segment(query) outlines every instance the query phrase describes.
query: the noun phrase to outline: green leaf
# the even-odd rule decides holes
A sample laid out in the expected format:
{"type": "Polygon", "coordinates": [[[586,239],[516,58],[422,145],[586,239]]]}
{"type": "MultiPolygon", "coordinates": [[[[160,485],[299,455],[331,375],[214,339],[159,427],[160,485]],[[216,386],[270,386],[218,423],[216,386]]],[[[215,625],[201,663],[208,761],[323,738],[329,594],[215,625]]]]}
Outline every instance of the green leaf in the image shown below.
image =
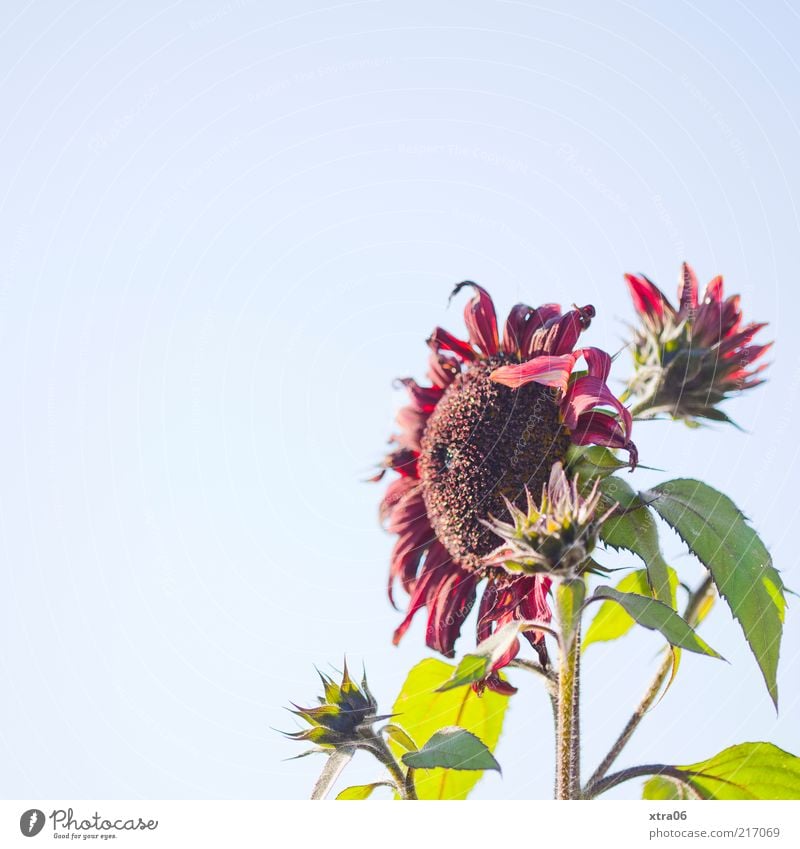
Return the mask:
{"type": "Polygon", "coordinates": [[[685,620],[669,606],[653,598],[633,593],[620,592],[610,587],[602,586],[595,590],[594,597],[611,599],[621,605],[632,618],[645,628],[659,631],[672,645],[694,652],[720,658],[722,657],[699,638],[685,620]]]}
{"type": "Polygon", "coordinates": [[[386,733],[387,737],[399,746],[407,751],[416,751],[418,747],[414,741],[403,728],[396,724],[389,724],[383,728],[383,732],[386,733]]]}
{"type": "Polygon", "coordinates": [[[689,800],[694,798],[685,785],[678,781],[665,776],[654,776],[647,781],[644,785],[642,793],[642,798],[648,800],[689,800]]]}
{"type": "Polygon", "coordinates": [[[609,477],[601,482],[600,487],[603,497],[602,509],[607,510],[616,503],[625,512],[618,512],[604,522],[600,531],[600,538],[608,545],[616,549],[622,548],[633,552],[644,562],[652,594],[659,600],[669,605],[671,601],[669,574],[669,568],[664,559],[660,549],[657,524],[652,514],[644,503],[625,481],[617,477],[609,477]]]}
{"type": "Polygon", "coordinates": [[[776,707],[778,702],[777,671],[785,610],[784,587],[778,571],[773,567],[770,554],[756,533],[747,523],[744,516],[730,499],[702,482],[688,479],[676,479],[657,486],[642,495],[670,526],[674,528],[690,549],[709,570],[720,594],[724,598],[741,627],[760,668],[770,695],[776,707]]]}
{"type": "Polygon", "coordinates": [[[476,736],[463,728],[452,726],[438,730],[424,745],[419,751],[407,753],[401,757],[406,766],[415,769],[432,769],[439,768],[459,770],[493,770],[500,771],[500,766],[486,745],[476,736]]]}
{"type": "Polygon", "coordinates": [[[571,445],[567,452],[566,465],[572,475],[578,475],[581,481],[589,481],[595,478],[608,476],[621,469],[627,467],[628,463],[621,460],[608,448],[600,446],[585,446],[571,445]]]}
{"type": "Polygon", "coordinates": [[[757,742],[740,744],[726,749],[708,760],[678,768],[693,773],[691,783],[705,798],[724,799],[800,799],[800,759],[770,743],[757,742]]]}
{"type": "Polygon", "coordinates": [[[476,654],[466,654],[459,663],[451,678],[437,690],[442,692],[482,680],[489,674],[491,667],[488,655],[476,654]]]}
{"type": "MultiPolygon", "coordinates": [[[[456,725],[473,732],[492,752],[497,744],[510,697],[487,690],[479,697],[470,686],[443,692],[435,692],[454,674],[455,666],[430,657],[422,661],[411,670],[391,711],[413,740],[427,740],[444,726],[456,725]]],[[[481,777],[481,772],[432,769],[417,772],[415,778],[417,793],[420,799],[465,799],[481,777]]],[[[401,757],[405,750],[393,740],[389,743],[396,756],[401,757]]]]}
{"type": "Polygon", "coordinates": [[[451,678],[437,689],[439,693],[485,679],[497,661],[504,656],[519,634],[525,623],[515,621],[508,623],[497,630],[489,637],[478,644],[474,653],[466,654],[459,663],[451,678]]]}
{"type": "MultiPolygon", "coordinates": [[[[606,601],[600,607],[587,630],[583,640],[583,649],[593,643],[615,640],[626,635],[636,622],[625,610],[621,605],[612,601],[606,601]]],[[[647,577],[646,570],[638,570],[628,574],[617,583],[616,588],[619,592],[632,593],[646,596],[652,594],[647,577]]],[[[671,607],[675,607],[678,582],[677,573],[669,566],[668,573],[671,597],[671,607]]]]}
{"type": "Polygon", "coordinates": [[[389,782],[380,781],[369,784],[361,785],[355,785],[344,789],[336,796],[336,800],[365,800],[369,798],[374,790],[380,787],[387,787],[392,788],[395,786],[389,782]]]}
{"type": "MultiPolygon", "coordinates": [[[[740,744],[728,748],[706,761],[678,767],[686,776],[686,781],[703,799],[730,800],[800,800],[800,759],[770,743],[757,742],[740,744]]],[[[658,783],[654,784],[655,779],[650,779],[644,786],[644,798],[680,798],[652,795],[665,791],[661,783],[667,779],[658,776],[658,783]]]]}

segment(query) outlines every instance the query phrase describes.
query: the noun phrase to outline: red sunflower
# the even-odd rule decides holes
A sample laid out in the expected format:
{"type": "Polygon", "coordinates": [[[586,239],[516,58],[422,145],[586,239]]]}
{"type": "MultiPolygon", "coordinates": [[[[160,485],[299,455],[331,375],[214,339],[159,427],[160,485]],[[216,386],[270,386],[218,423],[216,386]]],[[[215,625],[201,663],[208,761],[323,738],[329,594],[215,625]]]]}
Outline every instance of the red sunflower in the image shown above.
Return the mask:
{"type": "Polygon", "coordinates": [[[637,397],[637,417],[652,417],[664,414],[693,423],[700,419],[729,421],[728,416],[717,406],[732,395],[762,384],[761,374],[768,364],[753,367],[753,363],[769,350],[772,343],[754,345],[750,342],[767,324],[762,322],[744,324],[739,295],[724,297],[723,278],[718,276],[711,280],[700,298],[697,278],[692,268],[684,262],[678,292],[678,308],[674,307],[664,293],[644,275],[625,275],[640,321],[633,340],[635,374],[628,391],[637,397]]]}
{"type": "MultiPolygon", "coordinates": [[[[591,305],[563,312],[557,304],[546,304],[535,309],[522,303],[512,307],[500,338],[493,301],[483,288],[467,280],[454,288],[453,296],[468,285],[476,292],[464,309],[469,341],[458,339],[440,327],[430,336],[429,387],[408,378],[402,380],[411,402],[398,413],[400,432],[391,438],[396,447],[383,464],[400,476],[388,485],[380,510],[388,531],[398,536],[390,559],[389,594],[391,601],[396,580],[411,595],[406,616],[393,635],[397,644],[420,608],[427,608],[426,644],[449,658],[462,626],[475,601],[479,583],[486,580],[478,612],[477,639],[481,641],[510,620],[550,620],[547,596],[551,579],[541,575],[514,576],[484,561],[501,541],[483,520],[506,513],[506,499],[521,506],[526,502],[526,491],[541,493],[555,463],[564,460],[570,445],[596,444],[627,450],[631,467],[636,466],[637,452],[631,440],[631,415],[606,385],[612,358],[600,349],[573,347],[596,313],[591,305]],[[573,372],[580,357],[587,363],[585,371],[573,372]]],[[[524,632],[546,665],[547,657],[541,632],[524,632]]],[[[512,689],[494,673],[486,682],[489,687],[508,693],[512,689]]],[[[494,668],[505,666],[520,649],[517,641],[494,668]]]]}

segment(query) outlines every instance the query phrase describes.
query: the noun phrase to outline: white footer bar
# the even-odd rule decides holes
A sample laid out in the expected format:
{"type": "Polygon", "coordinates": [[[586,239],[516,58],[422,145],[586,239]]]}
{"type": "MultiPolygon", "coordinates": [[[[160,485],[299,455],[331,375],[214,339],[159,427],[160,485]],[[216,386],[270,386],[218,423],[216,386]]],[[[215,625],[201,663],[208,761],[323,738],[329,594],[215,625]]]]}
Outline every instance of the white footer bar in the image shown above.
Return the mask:
{"type": "Polygon", "coordinates": [[[104,801],[24,800],[0,803],[0,847],[82,844],[127,847],[193,847],[318,847],[322,849],[369,847],[376,849],[425,849],[436,846],[451,849],[494,849],[555,846],[594,849],[642,849],[646,847],[790,847],[800,847],[800,802],[521,802],[453,802],[425,803],[369,802],[358,804],[293,801],[104,801]]]}

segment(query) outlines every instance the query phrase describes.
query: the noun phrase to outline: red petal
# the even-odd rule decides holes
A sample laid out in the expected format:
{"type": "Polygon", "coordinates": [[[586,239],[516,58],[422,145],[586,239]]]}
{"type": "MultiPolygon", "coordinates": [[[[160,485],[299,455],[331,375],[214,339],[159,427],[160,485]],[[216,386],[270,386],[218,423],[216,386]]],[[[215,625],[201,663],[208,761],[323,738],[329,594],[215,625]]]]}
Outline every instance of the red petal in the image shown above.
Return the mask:
{"type": "Polygon", "coordinates": [[[401,378],[396,381],[396,383],[406,388],[409,393],[413,405],[422,412],[429,413],[433,410],[443,394],[443,390],[439,387],[426,387],[420,386],[413,378],[401,378]]]}
{"type": "Polygon", "coordinates": [[[547,600],[547,594],[551,585],[551,578],[535,576],[537,577],[523,579],[531,582],[521,600],[518,609],[518,618],[525,620],[539,620],[545,622],[549,622],[551,618],[551,612],[547,600]]]}
{"type": "Polygon", "coordinates": [[[379,508],[380,519],[383,524],[389,521],[395,508],[406,495],[419,487],[419,481],[408,477],[404,477],[392,481],[387,488],[385,492],[379,508]]]}
{"type": "Polygon", "coordinates": [[[745,368],[754,362],[770,349],[771,349],[774,343],[771,342],[763,345],[754,345],[743,348],[737,354],[737,359],[742,367],[745,368]]]}
{"type": "Polygon", "coordinates": [[[451,295],[451,299],[465,287],[469,286],[475,290],[476,294],[465,306],[464,317],[472,346],[478,348],[489,357],[498,354],[498,332],[496,314],[493,302],[487,291],[477,284],[471,281],[463,281],[456,286],[451,295]]]}
{"type": "Polygon", "coordinates": [[[572,353],[559,356],[550,356],[542,355],[521,364],[502,366],[491,373],[490,378],[494,381],[514,389],[531,382],[556,388],[562,392],[566,392],[570,375],[578,354],[572,353]]]}
{"type": "Polygon", "coordinates": [[[432,574],[424,572],[416,584],[405,616],[399,626],[395,629],[392,641],[394,645],[398,645],[410,626],[414,617],[419,610],[426,605],[430,586],[435,577],[432,574]]]}
{"type": "Polygon", "coordinates": [[[575,353],[583,356],[587,363],[589,375],[600,379],[605,382],[609,376],[612,361],[610,355],[600,349],[594,347],[580,348],[575,353]]]}
{"type": "Polygon", "coordinates": [[[525,337],[529,321],[536,312],[532,307],[522,303],[518,303],[511,310],[507,318],[504,328],[502,345],[505,352],[511,354],[520,353],[522,349],[522,342],[525,337]]]}
{"type": "Polygon", "coordinates": [[[433,384],[443,389],[447,388],[458,375],[461,369],[459,361],[455,357],[443,354],[433,350],[429,358],[428,377],[433,384]]]}
{"type": "Polygon", "coordinates": [[[469,343],[458,339],[442,328],[437,327],[427,342],[437,353],[442,349],[453,352],[463,361],[469,362],[474,361],[477,357],[476,353],[469,343]]]}
{"type": "Polygon", "coordinates": [[[752,323],[747,325],[738,332],[729,336],[720,343],[719,349],[721,356],[726,357],[738,348],[748,344],[759,331],[768,325],[765,321],[764,323],[752,323]]]}
{"type": "Polygon", "coordinates": [[[696,276],[693,270],[688,264],[684,262],[682,268],[682,279],[679,288],[679,302],[680,308],[679,315],[684,318],[689,312],[697,309],[698,303],[698,284],[696,276]]]}
{"type": "Polygon", "coordinates": [[[666,297],[656,285],[643,275],[636,275],[626,274],[625,279],[629,288],[635,308],[642,317],[648,319],[651,324],[655,322],[661,324],[665,314],[674,315],[674,310],[666,297]]]}
{"type": "Polygon", "coordinates": [[[406,615],[394,633],[392,642],[396,645],[408,629],[415,615],[421,608],[434,602],[438,590],[454,570],[460,570],[459,566],[453,562],[448,553],[440,543],[434,542],[429,549],[412,592],[406,615]]]}
{"type": "Polygon", "coordinates": [[[579,445],[588,445],[593,444],[622,449],[629,451],[629,463],[632,469],[636,467],[638,460],[638,452],[635,445],[625,434],[619,422],[615,416],[597,410],[593,410],[578,417],[577,424],[571,435],[572,442],[579,445]]]}
{"type": "Polygon", "coordinates": [[[480,682],[476,682],[472,685],[474,689],[479,695],[485,687],[499,694],[509,696],[513,695],[517,692],[517,688],[512,685],[509,682],[501,680],[498,674],[493,674],[480,682]]]}
{"type": "Polygon", "coordinates": [[[455,642],[460,634],[461,628],[475,601],[475,590],[478,578],[475,574],[456,566],[457,571],[451,574],[437,589],[432,602],[428,604],[429,613],[426,637],[426,645],[447,657],[453,657],[455,642]]]}
{"type": "MultiPolygon", "coordinates": [[[[400,434],[393,437],[394,441],[403,448],[411,451],[418,455],[421,449],[420,441],[424,432],[429,417],[428,413],[423,413],[411,406],[407,406],[400,409],[395,419],[401,430],[400,434]]],[[[416,477],[417,475],[416,469],[409,469],[409,473],[416,477]]]]}
{"type": "Polygon", "coordinates": [[[740,296],[734,295],[729,298],[723,303],[720,320],[722,336],[726,337],[737,330],[741,322],[742,318],[740,304],[740,296]]]}
{"type": "Polygon", "coordinates": [[[765,381],[763,379],[755,380],[751,379],[761,373],[769,367],[771,363],[763,363],[763,364],[748,371],[747,368],[736,369],[728,373],[725,378],[726,391],[735,390],[739,390],[759,385],[765,381]]]}
{"type": "Polygon", "coordinates": [[[526,330],[520,346],[521,353],[523,357],[528,358],[533,355],[532,344],[535,333],[544,327],[549,326],[562,315],[560,304],[550,303],[540,306],[536,309],[527,324],[526,330]]]}
{"type": "Polygon", "coordinates": [[[587,305],[583,307],[572,310],[549,323],[543,328],[535,333],[530,341],[529,347],[532,355],[547,354],[556,356],[568,353],[572,350],[579,337],[580,333],[587,328],[595,314],[594,306],[587,305]]]}
{"type": "Polygon", "coordinates": [[[622,419],[625,437],[629,440],[632,427],[632,419],[629,411],[610,390],[603,380],[590,374],[580,378],[571,384],[561,404],[561,409],[565,425],[572,430],[576,427],[579,416],[599,406],[609,406],[614,408],[622,419]]]}
{"type": "Polygon", "coordinates": [[[714,302],[721,302],[723,297],[723,280],[722,276],[717,276],[710,281],[706,287],[703,300],[706,302],[716,301],[714,302]]]}
{"type": "MultiPolygon", "coordinates": [[[[407,447],[403,446],[387,455],[384,459],[383,464],[384,468],[392,470],[409,479],[413,479],[415,483],[418,476],[417,466],[418,452],[407,447]]],[[[401,439],[395,439],[399,443],[401,439]]],[[[377,480],[381,479],[376,477],[377,480]]]]}
{"type": "MultiPolygon", "coordinates": [[[[414,480],[412,488],[406,488],[395,502],[385,510],[385,527],[387,532],[393,534],[401,534],[407,532],[409,528],[421,521],[427,522],[427,513],[422,493],[422,488],[418,481],[414,480]]],[[[391,489],[394,484],[387,489],[387,498],[391,489]]],[[[393,483],[396,483],[409,479],[402,479],[393,483]]]]}

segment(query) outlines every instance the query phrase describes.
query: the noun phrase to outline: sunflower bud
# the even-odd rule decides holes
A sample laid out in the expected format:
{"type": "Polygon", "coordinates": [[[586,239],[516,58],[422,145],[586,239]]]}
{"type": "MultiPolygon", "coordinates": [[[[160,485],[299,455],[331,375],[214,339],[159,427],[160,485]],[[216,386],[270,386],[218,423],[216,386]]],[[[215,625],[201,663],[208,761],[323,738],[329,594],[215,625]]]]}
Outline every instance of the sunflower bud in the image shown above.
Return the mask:
{"type": "Polygon", "coordinates": [[[362,745],[365,737],[370,737],[372,724],[388,717],[377,715],[377,704],[368,687],[365,674],[360,688],[351,680],[345,662],[341,683],[337,684],[327,675],[319,673],[324,689],[324,695],[318,698],[319,706],[304,708],[294,705],[296,709],[291,712],[307,722],[311,727],[302,731],[286,733],[287,737],[302,741],[309,741],[324,749],[332,749],[362,745]]]}
{"type": "Polygon", "coordinates": [[[754,387],[763,381],[756,376],[767,367],[750,368],[772,345],[749,345],[753,338],[766,324],[760,323],[742,324],[739,295],[723,299],[723,280],[718,276],[707,285],[702,300],[698,299],[697,279],[691,267],[684,263],[679,293],[679,309],[674,307],[659,288],[644,276],[625,275],[640,321],[633,340],[635,374],[628,387],[628,393],[640,399],[634,409],[638,417],[652,417],[665,413],[694,426],[702,418],[718,421],[730,421],[727,415],[717,407],[719,403],[740,391],[754,387]]]}
{"type": "Polygon", "coordinates": [[[577,479],[568,480],[560,462],[553,465],[548,483],[544,486],[538,506],[527,491],[527,510],[522,510],[508,500],[507,505],[512,520],[509,524],[492,517],[485,522],[492,532],[503,539],[503,544],[486,557],[484,566],[500,566],[509,572],[530,574],[545,573],[567,579],[585,571],[596,543],[600,527],[607,515],[595,517],[600,498],[597,481],[587,496],[582,496],[578,490],[577,479]]]}

